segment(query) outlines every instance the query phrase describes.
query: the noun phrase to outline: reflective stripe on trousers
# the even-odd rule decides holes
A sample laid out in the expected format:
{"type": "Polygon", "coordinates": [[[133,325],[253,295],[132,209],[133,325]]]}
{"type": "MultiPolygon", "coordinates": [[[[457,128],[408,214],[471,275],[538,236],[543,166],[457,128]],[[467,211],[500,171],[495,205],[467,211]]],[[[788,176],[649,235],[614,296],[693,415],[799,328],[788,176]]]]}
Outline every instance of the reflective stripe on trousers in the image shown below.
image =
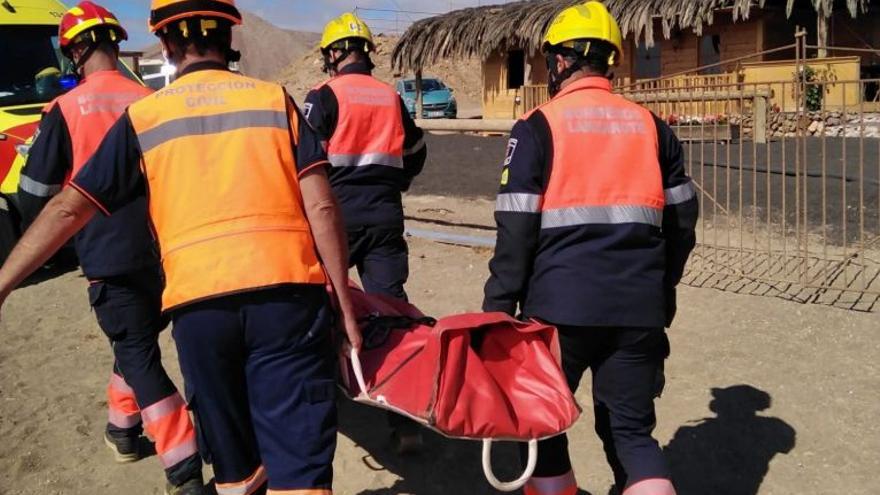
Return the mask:
{"type": "Polygon", "coordinates": [[[276,490],[270,489],[267,491],[267,495],[332,495],[332,490],[326,489],[307,489],[285,490],[276,490]]]}
{"type": "Polygon", "coordinates": [[[524,495],[576,495],[578,490],[576,479],[573,471],[569,471],[568,473],[554,477],[534,477],[530,479],[524,488],[524,495]]]}
{"type": "Polygon", "coordinates": [[[140,424],[141,420],[140,410],[137,404],[133,389],[125,382],[124,378],[113,372],[107,389],[108,405],[108,422],[112,425],[121,429],[130,429],[140,424]]]}
{"type": "Polygon", "coordinates": [[[165,468],[171,467],[190,457],[198,452],[194,429],[191,424],[185,402],[178,393],[176,393],[146,408],[141,412],[144,422],[145,431],[155,440],[157,454],[165,468]]]}
{"type": "Polygon", "coordinates": [[[250,495],[265,484],[267,480],[266,472],[263,466],[259,466],[253,474],[243,481],[232,483],[216,483],[216,490],[218,495],[250,495]]]}

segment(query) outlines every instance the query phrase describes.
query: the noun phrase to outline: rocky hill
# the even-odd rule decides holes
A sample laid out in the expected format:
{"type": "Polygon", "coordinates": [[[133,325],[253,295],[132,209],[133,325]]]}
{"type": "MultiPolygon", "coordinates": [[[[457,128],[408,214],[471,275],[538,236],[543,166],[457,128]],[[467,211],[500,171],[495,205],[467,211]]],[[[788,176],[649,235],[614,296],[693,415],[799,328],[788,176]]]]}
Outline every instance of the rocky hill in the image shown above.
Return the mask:
{"type": "MultiPolygon", "coordinates": [[[[241,72],[245,74],[262,79],[272,79],[285,68],[295,61],[300,59],[316,47],[320,38],[320,34],[315,33],[289,30],[279,27],[256,15],[248,12],[243,12],[244,22],[241,27],[234,29],[234,47],[242,52],[241,72]]],[[[157,43],[144,50],[146,58],[161,58],[161,49],[157,43]]]]}
{"type": "MultiPolygon", "coordinates": [[[[481,97],[481,68],[478,60],[468,60],[464,61],[445,61],[424,70],[424,77],[439,77],[450,87],[455,90],[455,96],[459,103],[459,109],[472,110],[479,108],[481,97]]],[[[316,47],[293,62],[278,74],[275,79],[286,87],[296,100],[301,102],[309,90],[327,78],[321,70],[323,64],[320,52],[316,47]]],[[[377,78],[392,84],[403,76],[393,72],[391,66],[391,53],[397,41],[397,37],[381,35],[376,36],[377,50],[372,57],[376,67],[374,74],[377,78]]]]}

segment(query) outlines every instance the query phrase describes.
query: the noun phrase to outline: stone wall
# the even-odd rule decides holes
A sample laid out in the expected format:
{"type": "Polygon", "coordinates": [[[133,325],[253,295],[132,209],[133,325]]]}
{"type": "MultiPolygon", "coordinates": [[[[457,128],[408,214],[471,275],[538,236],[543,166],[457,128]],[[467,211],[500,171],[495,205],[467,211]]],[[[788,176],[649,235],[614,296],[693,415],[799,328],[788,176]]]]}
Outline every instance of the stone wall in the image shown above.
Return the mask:
{"type": "MultiPolygon", "coordinates": [[[[804,130],[802,134],[820,137],[845,137],[856,138],[863,135],[867,138],[880,138],[880,113],[866,113],[862,114],[837,112],[808,112],[800,116],[796,113],[770,112],[767,117],[768,137],[773,138],[787,137],[792,138],[798,136],[798,129],[804,130]]],[[[754,119],[752,115],[740,116],[735,115],[730,118],[732,124],[741,126],[743,136],[751,138],[753,131],[754,119]]]]}

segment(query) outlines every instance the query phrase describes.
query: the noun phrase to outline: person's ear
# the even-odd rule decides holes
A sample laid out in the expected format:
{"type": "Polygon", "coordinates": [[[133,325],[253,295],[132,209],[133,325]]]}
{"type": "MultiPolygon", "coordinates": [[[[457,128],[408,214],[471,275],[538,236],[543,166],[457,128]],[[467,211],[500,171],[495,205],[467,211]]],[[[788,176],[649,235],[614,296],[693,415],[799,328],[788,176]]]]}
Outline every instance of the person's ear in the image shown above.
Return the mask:
{"type": "Polygon", "coordinates": [[[164,38],[160,38],[160,44],[163,56],[168,63],[172,62],[174,55],[169,45],[164,38]]]}
{"type": "Polygon", "coordinates": [[[564,72],[568,67],[568,66],[565,59],[562,55],[558,54],[556,54],[557,73],[560,74],[564,72]]]}

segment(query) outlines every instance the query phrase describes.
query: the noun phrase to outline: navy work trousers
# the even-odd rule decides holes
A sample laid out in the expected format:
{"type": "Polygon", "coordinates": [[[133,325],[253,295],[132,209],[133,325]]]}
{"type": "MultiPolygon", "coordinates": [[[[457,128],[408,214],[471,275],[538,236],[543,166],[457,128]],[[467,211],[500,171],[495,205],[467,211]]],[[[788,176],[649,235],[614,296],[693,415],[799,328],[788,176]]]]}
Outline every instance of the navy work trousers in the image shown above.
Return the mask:
{"type": "Polygon", "coordinates": [[[356,267],[366,293],[381,294],[400,299],[406,300],[407,296],[404,289],[409,274],[408,255],[408,247],[404,237],[404,230],[402,226],[381,226],[348,227],[347,231],[350,255],[349,260],[350,266],[356,267]]]}
{"type": "MultiPolygon", "coordinates": [[[[115,358],[108,402],[111,419],[107,426],[108,433],[115,437],[139,437],[143,431],[141,412],[148,412],[180,398],[176,388],[163,367],[158,339],[161,331],[167,326],[167,319],[161,316],[161,298],[163,283],[160,268],[156,265],[138,272],[91,281],[88,291],[90,303],[94,310],[100,327],[110,341],[115,358]],[[128,405],[126,412],[118,410],[119,405],[126,406],[125,402],[133,400],[137,403],[128,405]]],[[[156,438],[157,444],[170,443],[175,450],[163,458],[163,452],[159,452],[160,458],[165,465],[166,475],[170,483],[176,486],[201,475],[202,464],[193,446],[186,446],[187,429],[191,439],[192,429],[187,420],[170,429],[166,428],[157,433],[173,438],[169,443],[163,438],[156,438]]]]}
{"type": "MultiPolygon", "coordinates": [[[[660,328],[609,328],[558,326],[562,351],[563,369],[572,392],[576,391],[586,369],[592,370],[593,399],[595,416],[595,430],[603,443],[607,460],[613,471],[616,484],[621,491],[640,481],[653,478],[670,479],[671,473],[658,443],[652,436],[656,421],[654,401],[662,384],[662,366],[669,353],[669,344],[664,330],[660,328]]],[[[538,477],[552,477],[564,475],[571,470],[567,435],[561,435],[539,443],[538,465],[534,474],[538,477]]],[[[525,448],[521,446],[521,458],[525,459],[525,448]]]]}
{"type": "Polygon", "coordinates": [[[331,343],[332,313],[324,286],[302,285],[268,289],[220,297],[190,305],[173,312],[173,331],[185,380],[187,397],[194,416],[199,440],[199,449],[205,461],[213,464],[218,494],[252,493],[264,485],[273,490],[330,489],[332,481],[332,470],[337,428],[333,355],[331,343]]]}

